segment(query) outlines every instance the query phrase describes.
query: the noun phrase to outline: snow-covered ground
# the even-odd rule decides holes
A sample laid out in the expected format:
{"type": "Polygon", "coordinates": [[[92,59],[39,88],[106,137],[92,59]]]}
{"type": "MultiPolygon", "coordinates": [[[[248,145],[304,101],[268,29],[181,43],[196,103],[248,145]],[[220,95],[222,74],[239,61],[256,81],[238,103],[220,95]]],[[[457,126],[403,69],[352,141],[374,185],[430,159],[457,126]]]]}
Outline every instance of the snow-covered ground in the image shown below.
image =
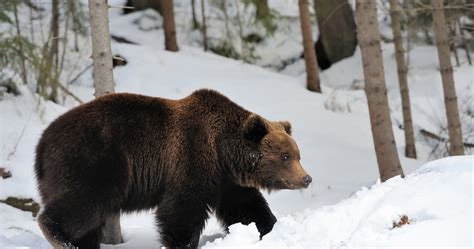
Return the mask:
{"type": "MultiPolygon", "coordinates": [[[[164,52],[162,30],[143,31],[143,27],[159,24],[159,20],[142,16],[151,15],[149,11],[123,16],[115,9],[110,12],[111,34],[128,37],[140,45],[112,43],[114,53],[125,57],[129,64],[114,69],[117,92],[131,92],[176,99],[183,97],[200,88],[214,88],[244,107],[272,120],[288,120],[292,123],[294,136],[301,150],[303,166],[314,178],[311,188],[301,191],[282,191],[265,195],[279,221],[272,232],[259,242],[255,226],[233,225],[225,239],[215,218],[209,221],[201,238],[201,245],[208,247],[263,247],[328,248],[425,246],[472,247],[473,156],[443,159],[420,167],[429,157],[431,148],[417,136],[418,161],[404,157],[403,130],[399,129],[401,114],[395,63],[392,44],[383,44],[385,68],[395,136],[402,165],[407,175],[405,179],[395,178],[383,183],[377,183],[378,174],[364,92],[360,52],[322,73],[323,94],[310,93],[304,87],[303,61],[297,61],[280,74],[258,67],[204,52],[194,43],[196,34],[187,33],[178,27],[178,38],[180,42],[180,53],[164,52]],[[392,230],[392,222],[397,222],[401,215],[407,215],[411,223],[392,230]]],[[[0,166],[11,170],[13,178],[0,179],[0,200],[10,196],[32,198],[39,201],[33,171],[34,149],[43,129],[56,117],[78,103],[67,97],[64,106],[42,101],[26,87],[21,87],[22,96],[6,96],[0,102],[0,166]]],[[[410,86],[416,129],[424,128],[439,134],[438,125],[445,120],[440,78],[437,66],[436,49],[432,47],[416,47],[411,53],[410,86]]],[[[20,247],[49,248],[31,214],[0,203],[0,247],[20,247]]],[[[125,243],[114,248],[154,248],[158,244],[152,214],[145,212],[122,217],[122,226],[125,243]]],[[[464,64],[459,68],[454,68],[461,108],[472,103],[473,68],[464,64]]],[[[92,77],[90,71],[68,88],[85,101],[93,99],[92,77]]],[[[90,64],[87,40],[81,41],[85,45],[75,65],[79,70],[90,64]]],[[[279,50],[295,51],[299,49],[300,38],[295,38],[297,42],[281,43],[279,50]]],[[[271,3],[275,6],[289,6],[295,0],[279,0],[271,3]]],[[[177,25],[184,23],[177,12],[177,25]]],[[[473,125],[472,117],[466,116],[467,123],[473,125]]],[[[473,126],[464,129],[472,134],[473,126]]],[[[287,9],[288,15],[294,10],[287,9]]]]}

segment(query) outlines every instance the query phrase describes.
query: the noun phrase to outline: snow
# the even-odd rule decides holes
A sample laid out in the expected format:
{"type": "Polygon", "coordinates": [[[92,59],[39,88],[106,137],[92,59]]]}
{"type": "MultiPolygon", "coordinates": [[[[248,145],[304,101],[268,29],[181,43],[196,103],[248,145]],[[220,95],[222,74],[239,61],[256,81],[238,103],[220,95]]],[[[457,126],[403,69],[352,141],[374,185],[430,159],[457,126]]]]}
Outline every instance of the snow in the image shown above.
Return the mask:
{"type": "Polygon", "coordinates": [[[462,247],[469,248],[473,245],[472,208],[474,156],[460,156],[441,159],[424,165],[413,173],[403,178],[395,177],[383,183],[378,182],[369,188],[363,188],[349,198],[334,205],[315,209],[309,209],[279,218],[272,232],[258,242],[259,234],[254,224],[247,226],[240,224],[231,226],[229,235],[206,244],[203,248],[218,248],[231,246],[241,248],[262,248],[266,247],[279,248],[323,248],[412,247],[462,247]],[[402,215],[407,215],[411,223],[398,228],[393,228],[393,222],[397,222],[402,215]]]}
{"type": "MultiPolygon", "coordinates": [[[[359,49],[353,57],[345,59],[321,74],[323,94],[311,93],[305,89],[304,62],[299,58],[302,48],[295,0],[272,0],[270,5],[290,20],[283,23],[285,32],[276,33],[273,38],[264,41],[257,50],[261,58],[251,65],[205,52],[199,47],[199,33],[189,31],[189,9],[177,1],[176,20],[180,53],[164,52],[162,30],[155,30],[161,26],[161,17],[152,10],[122,16],[117,9],[110,10],[110,28],[112,34],[125,37],[140,44],[134,45],[112,42],[112,51],[127,58],[128,65],[114,69],[117,92],[130,92],[176,99],[181,98],[200,88],[210,88],[218,90],[242,106],[271,120],[289,120],[293,127],[293,135],[301,150],[302,164],[314,180],[308,189],[301,191],[285,190],[270,194],[263,193],[278,219],[273,231],[260,241],[254,223],[247,226],[236,224],[230,228],[230,233],[226,237],[214,216],[209,220],[201,237],[200,245],[207,247],[260,247],[297,248],[320,247],[329,248],[426,246],[471,247],[473,242],[472,225],[473,156],[446,158],[423,165],[430,157],[431,147],[417,136],[418,160],[404,158],[404,131],[398,128],[402,120],[394,55],[393,44],[383,44],[383,56],[395,138],[406,179],[396,177],[384,183],[377,182],[378,173],[363,85],[362,69],[359,49]],[[407,215],[412,223],[392,230],[392,222],[397,222],[401,215],[407,215]],[[270,71],[261,67],[277,68],[290,58],[297,58],[280,73],[270,71]]],[[[34,150],[41,133],[53,119],[78,104],[68,96],[63,106],[41,100],[26,87],[21,87],[22,96],[5,96],[0,102],[0,139],[0,166],[11,170],[13,178],[0,179],[0,199],[12,196],[39,199],[33,172],[34,150]]],[[[441,83],[437,67],[436,48],[417,46],[412,50],[409,78],[415,128],[428,130],[443,135],[441,125],[445,122],[441,83]]],[[[18,247],[50,248],[30,214],[0,203],[0,244],[1,248],[18,247]]],[[[125,243],[117,246],[103,245],[103,248],[156,248],[159,238],[155,230],[153,216],[149,211],[123,216],[121,221],[125,243]]],[[[472,101],[473,69],[464,62],[461,67],[454,69],[461,110],[468,110],[472,101]]],[[[90,70],[68,88],[85,102],[93,99],[92,76],[90,70]]],[[[83,38],[81,54],[74,54],[74,67],[66,63],[66,69],[76,72],[90,64],[90,44],[83,38]]],[[[223,35],[223,26],[218,21],[218,13],[208,8],[215,27],[209,27],[216,37],[223,35]]],[[[474,138],[474,121],[472,116],[462,115],[464,132],[474,138]]],[[[120,5],[121,1],[111,1],[111,4],[120,5]]]]}

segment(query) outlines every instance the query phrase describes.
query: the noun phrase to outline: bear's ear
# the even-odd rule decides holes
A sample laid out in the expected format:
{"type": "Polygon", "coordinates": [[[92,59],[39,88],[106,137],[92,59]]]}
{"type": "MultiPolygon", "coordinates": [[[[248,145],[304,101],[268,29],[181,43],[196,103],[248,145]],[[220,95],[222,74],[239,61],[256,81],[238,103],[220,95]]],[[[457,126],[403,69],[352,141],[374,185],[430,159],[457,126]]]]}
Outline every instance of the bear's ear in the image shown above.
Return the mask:
{"type": "Polygon", "coordinates": [[[283,127],[287,134],[291,136],[292,132],[292,128],[290,123],[287,121],[279,121],[278,123],[283,126],[283,127]]]}
{"type": "Polygon", "coordinates": [[[244,135],[247,138],[253,141],[259,142],[268,132],[268,128],[263,118],[256,114],[251,114],[244,123],[243,127],[244,135]]]}

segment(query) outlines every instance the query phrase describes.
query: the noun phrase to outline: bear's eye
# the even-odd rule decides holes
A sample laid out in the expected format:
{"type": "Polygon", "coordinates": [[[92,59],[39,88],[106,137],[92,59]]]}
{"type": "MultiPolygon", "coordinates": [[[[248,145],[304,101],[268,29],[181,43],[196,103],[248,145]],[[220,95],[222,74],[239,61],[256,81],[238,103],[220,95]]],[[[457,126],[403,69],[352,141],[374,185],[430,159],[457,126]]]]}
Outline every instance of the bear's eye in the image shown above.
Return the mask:
{"type": "Polygon", "coordinates": [[[286,161],[290,159],[290,156],[286,155],[281,158],[283,159],[281,160],[286,161]]]}

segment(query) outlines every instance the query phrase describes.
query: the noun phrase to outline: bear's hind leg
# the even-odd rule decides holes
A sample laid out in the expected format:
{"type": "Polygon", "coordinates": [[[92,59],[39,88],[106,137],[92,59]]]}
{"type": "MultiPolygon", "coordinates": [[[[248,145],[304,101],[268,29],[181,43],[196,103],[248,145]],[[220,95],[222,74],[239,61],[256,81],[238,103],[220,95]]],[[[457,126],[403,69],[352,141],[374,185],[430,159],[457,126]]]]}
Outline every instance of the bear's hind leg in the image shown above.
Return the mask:
{"type": "Polygon", "coordinates": [[[67,198],[67,200],[60,199],[46,204],[38,219],[39,225],[45,236],[54,248],[74,248],[86,241],[89,241],[86,247],[79,247],[82,248],[99,248],[98,238],[96,241],[93,231],[100,230],[103,223],[103,218],[104,210],[100,210],[98,206],[90,202],[75,202],[73,198],[67,198]]]}
{"type": "Polygon", "coordinates": [[[276,218],[271,211],[266,201],[258,189],[239,186],[233,183],[226,183],[223,187],[220,197],[216,207],[216,215],[223,224],[226,229],[231,225],[240,222],[245,225],[255,222],[260,235],[260,239],[267,234],[273,229],[273,226],[276,222],[276,218]]]}
{"type": "Polygon", "coordinates": [[[86,234],[73,242],[74,246],[78,247],[80,249],[100,249],[100,241],[102,234],[101,228],[97,228],[90,231],[86,234]]]}

